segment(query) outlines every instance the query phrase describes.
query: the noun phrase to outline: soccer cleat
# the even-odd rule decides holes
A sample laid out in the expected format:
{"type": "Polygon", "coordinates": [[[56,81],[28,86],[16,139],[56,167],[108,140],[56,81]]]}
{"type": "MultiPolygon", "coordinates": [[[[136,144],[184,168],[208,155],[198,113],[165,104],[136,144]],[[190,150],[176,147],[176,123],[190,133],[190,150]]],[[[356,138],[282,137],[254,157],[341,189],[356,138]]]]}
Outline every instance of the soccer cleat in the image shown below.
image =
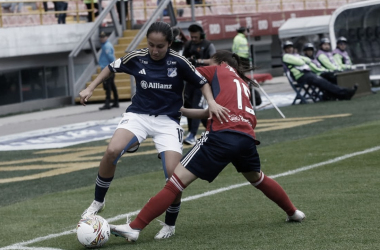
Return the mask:
{"type": "Polygon", "coordinates": [[[161,230],[155,235],[154,239],[166,239],[174,235],[175,233],[175,226],[170,226],[160,221],[160,224],[163,226],[161,230]]]}
{"type": "Polygon", "coordinates": [[[94,200],[90,206],[82,213],[81,217],[84,218],[88,217],[92,215],[97,215],[95,214],[99,213],[104,210],[105,204],[105,199],[102,203],[95,200],[94,200]]]}
{"type": "Polygon", "coordinates": [[[288,216],[286,220],[288,222],[301,222],[306,218],[305,214],[301,211],[300,210],[296,210],[294,214],[292,216],[288,216]]]}
{"type": "Polygon", "coordinates": [[[115,235],[116,236],[125,238],[128,242],[134,242],[138,239],[140,231],[141,230],[136,230],[131,228],[128,222],[127,224],[119,225],[114,225],[110,224],[110,228],[111,234],[115,235]]]}
{"type": "Polygon", "coordinates": [[[189,133],[186,138],[185,137],[184,143],[190,145],[195,145],[196,141],[196,136],[195,136],[191,133],[189,133]]]}

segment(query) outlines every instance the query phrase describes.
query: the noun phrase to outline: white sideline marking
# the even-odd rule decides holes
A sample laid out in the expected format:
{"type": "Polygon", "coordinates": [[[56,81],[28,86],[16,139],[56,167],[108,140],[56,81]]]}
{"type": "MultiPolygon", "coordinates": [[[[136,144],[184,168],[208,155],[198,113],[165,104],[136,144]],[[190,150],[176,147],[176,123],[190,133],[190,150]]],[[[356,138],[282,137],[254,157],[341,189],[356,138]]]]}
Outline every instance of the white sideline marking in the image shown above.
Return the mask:
{"type": "MultiPolygon", "coordinates": [[[[347,159],[356,156],[373,152],[380,150],[380,145],[375,147],[371,148],[351,154],[347,154],[333,159],[318,163],[303,167],[293,170],[288,171],[275,175],[268,176],[273,179],[280,177],[291,175],[308,170],[333,163],[347,159]]],[[[27,245],[54,238],[75,233],[76,231],[75,229],[56,234],[52,234],[42,237],[35,238],[35,239],[0,248],[0,250],[63,250],[58,248],[29,247],[27,245]]],[[[232,185],[224,188],[220,188],[215,190],[206,192],[201,194],[187,197],[182,199],[182,202],[189,201],[212,195],[233,189],[241,187],[246,185],[250,185],[250,183],[242,183],[240,184],[232,185]]],[[[111,222],[127,218],[138,214],[140,210],[123,214],[107,219],[108,222],[111,222]]]]}

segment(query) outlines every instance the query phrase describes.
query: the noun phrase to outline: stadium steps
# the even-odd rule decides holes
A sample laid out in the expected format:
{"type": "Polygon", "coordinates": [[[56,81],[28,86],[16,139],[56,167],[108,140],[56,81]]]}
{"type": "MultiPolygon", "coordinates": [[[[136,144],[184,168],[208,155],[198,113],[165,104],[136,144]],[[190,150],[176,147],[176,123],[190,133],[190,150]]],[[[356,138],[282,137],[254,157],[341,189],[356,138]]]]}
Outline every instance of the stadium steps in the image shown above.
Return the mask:
{"type": "MultiPolygon", "coordinates": [[[[130,76],[124,73],[115,73],[115,82],[118,92],[119,100],[130,100],[132,95],[131,92],[130,76]]],[[[125,54],[125,50],[128,46],[130,42],[134,39],[138,32],[138,30],[126,30],[123,32],[123,36],[118,39],[118,43],[114,46],[115,54],[115,58],[122,58],[125,54]]],[[[89,101],[89,103],[94,102],[98,102],[105,101],[105,91],[100,83],[94,91],[92,96],[89,101]]],[[[143,48],[147,47],[147,42],[145,37],[137,48],[143,48]]],[[[98,67],[96,73],[91,76],[91,81],[97,77],[100,72],[100,67],[98,67]]],[[[76,103],[79,103],[79,97],[75,98],[76,103]]],[[[87,82],[86,87],[91,83],[92,82],[87,82]]],[[[111,91],[111,99],[113,99],[113,95],[111,91]]]]}

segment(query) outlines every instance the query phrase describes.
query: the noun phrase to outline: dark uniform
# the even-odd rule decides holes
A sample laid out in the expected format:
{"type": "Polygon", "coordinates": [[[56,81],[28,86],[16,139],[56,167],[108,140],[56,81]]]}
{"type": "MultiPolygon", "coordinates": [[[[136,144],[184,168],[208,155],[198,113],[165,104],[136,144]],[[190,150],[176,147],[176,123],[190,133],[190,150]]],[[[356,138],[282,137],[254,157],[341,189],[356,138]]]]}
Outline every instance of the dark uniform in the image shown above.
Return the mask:
{"type": "Polygon", "coordinates": [[[215,101],[230,110],[228,122],[221,123],[216,119],[209,120],[207,126],[207,130],[197,142],[195,146],[181,159],[181,164],[187,169],[199,178],[212,182],[215,178],[228,164],[232,162],[238,172],[248,172],[253,171],[260,172],[260,161],[256,146],[259,143],[255,139],[254,129],[256,125],[256,117],[250,101],[251,95],[248,85],[237,75],[234,69],[226,64],[222,64],[217,66],[209,66],[198,68],[198,70],[211,84],[215,101]]]}

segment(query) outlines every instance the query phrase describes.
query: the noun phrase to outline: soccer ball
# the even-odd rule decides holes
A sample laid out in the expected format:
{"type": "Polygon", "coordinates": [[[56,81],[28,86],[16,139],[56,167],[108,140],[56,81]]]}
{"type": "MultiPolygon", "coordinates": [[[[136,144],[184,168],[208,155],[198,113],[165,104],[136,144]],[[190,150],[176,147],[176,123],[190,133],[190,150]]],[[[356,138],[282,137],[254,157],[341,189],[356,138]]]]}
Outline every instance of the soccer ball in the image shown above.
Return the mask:
{"type": "Polygon", "coordinates": [[[91,216],[84,218],[79,221],[76,229],[77,233],[77,238],[80,243],[84,246],[88,248],[94,248],[99,247],[103,245],[108,241],[110,234],[110,227],[108,223],[105,219],[98,215],[93,215],[95,216],[91,216]]]}

